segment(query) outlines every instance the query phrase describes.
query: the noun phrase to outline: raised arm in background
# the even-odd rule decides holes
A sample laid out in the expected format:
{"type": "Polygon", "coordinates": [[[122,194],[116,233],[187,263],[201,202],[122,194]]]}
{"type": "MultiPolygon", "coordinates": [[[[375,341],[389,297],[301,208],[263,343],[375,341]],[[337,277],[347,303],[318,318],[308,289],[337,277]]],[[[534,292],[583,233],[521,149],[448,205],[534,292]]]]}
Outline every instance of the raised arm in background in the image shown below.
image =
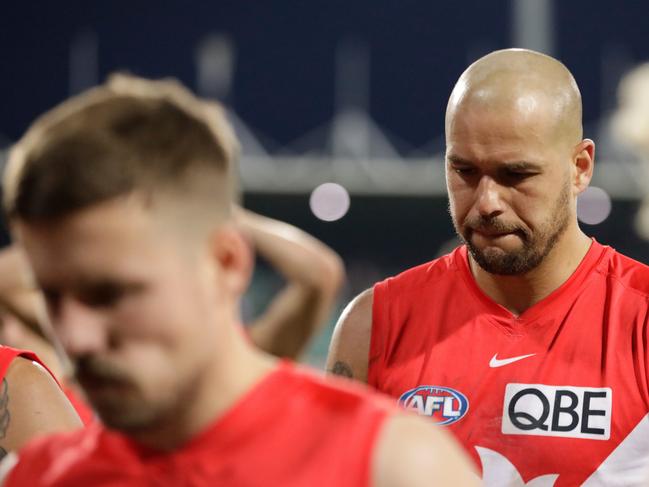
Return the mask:
{"type": "Polygon", "coordinates": [[[256,345],[268,352],[277,356],[294,358],[298,356],[312,336],[329,317],[335,302],[337,294],[344,280],[344,268],[341,258],[329,247],[303,231],[289,224],[265,217],[243,209],[237,209],[237,219],[248,234],[256,250],[286,281],[286,285],[274,298],[262,315],[249,325],[250,336],[256,345]]]}

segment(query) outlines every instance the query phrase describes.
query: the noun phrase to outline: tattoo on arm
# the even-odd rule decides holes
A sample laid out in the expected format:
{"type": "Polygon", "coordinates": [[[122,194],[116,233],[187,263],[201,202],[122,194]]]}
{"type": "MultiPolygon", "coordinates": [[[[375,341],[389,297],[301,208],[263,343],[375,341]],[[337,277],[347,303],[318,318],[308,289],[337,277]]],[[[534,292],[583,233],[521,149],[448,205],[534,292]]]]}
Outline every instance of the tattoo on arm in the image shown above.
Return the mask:
{"type": "MultiPolygon", "coordinates": [[[[8,388],[8,384],[6,378],[4,378],[0,387],[0,439],[5,438],[10,422],[10,414],[8,406],[9,399],[8,388]]],[[[0,459],[1,459],[8,453],[4,448],[0,447],[0,459]]]]}
{"type": "Polygon", "coordinates": [[[349,378],[353,378],[353,372],[350,366],[346,363],[341,361],[337,361],[330,370],[332,374],[349,378]]]}

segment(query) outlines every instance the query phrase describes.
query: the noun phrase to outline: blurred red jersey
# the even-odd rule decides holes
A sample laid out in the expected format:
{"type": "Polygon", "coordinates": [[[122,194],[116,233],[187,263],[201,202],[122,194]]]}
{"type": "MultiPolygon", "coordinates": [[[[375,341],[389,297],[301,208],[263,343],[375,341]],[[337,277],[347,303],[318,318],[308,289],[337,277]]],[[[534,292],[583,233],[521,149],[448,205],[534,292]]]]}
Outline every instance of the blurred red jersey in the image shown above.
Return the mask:
{"type": "Polygon", "coordinates": [[[485,486],[518,486],[533,481],[535,486],[564,486],[645,485],[649,478],[649,268],[593,241],[588,253],[570,278],[550,295],[517,317],[487,297],[478,287],[469,269],[466,246],[448,255],[377,284],[374,289],[373,321],[368,384],[398,399],[401,404],[450,429],[481,467],[485,486]]]}
{"type": "Polygon", "coordinates": [[[44,363],[36,356],[36,354],[30,351],[12,348],[0,344],[0,379],[4,379],[8,369],[15,358],[20,357],[36,362],[47,370],[50,374],[56,380],[54,376],[44,363]]]}
{"type": "Polygon", "coordinates": [[[75,388],[68,383],[64,383],[61,388],[74,408],[84,425],[87,426],[91,423],[97,420],[93,411],[86,401],[75,389],[75,388]]]}
{"type": "Polygon", "coordinates": [[[259,383],[204,432],[176,451],[164,453],[141,447],[122,434],[108,430],[96,422],[85,429],[38,440],[21,451],[19,461],[7,480],[5,487],[30,486],[167,486],[202,487],[211,486],[303,486],[308,487],[323,486],[352,487],[369,485],[372,454],[380,427],[391,410],[390,405],[340,381],[331,384],[311,373],[297,369],[283,361],[280,366],[259,383]]]}

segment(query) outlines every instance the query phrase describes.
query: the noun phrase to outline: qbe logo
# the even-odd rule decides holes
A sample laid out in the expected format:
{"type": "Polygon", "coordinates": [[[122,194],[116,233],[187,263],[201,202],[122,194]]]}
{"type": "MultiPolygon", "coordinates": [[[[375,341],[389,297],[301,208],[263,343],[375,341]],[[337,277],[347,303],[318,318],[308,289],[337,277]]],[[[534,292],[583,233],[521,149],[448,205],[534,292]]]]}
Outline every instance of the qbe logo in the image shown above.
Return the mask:
{"type": "Polygon", "coordinates": [[[467,397],[459,391],[450,388],[438,386],[427,386],[419,386],[403,393],[399,399],[399,404],[406,408],[414,411],[421,415],[431,417],[436,424],[443,425],[447,425],[458,421],[468,412],[469,404],[467,397]]]}
{"type": "Polygon", "coordinates": [[[513,434],[583,438],[602,440],[609,440],[612,409],[612,390],[608,388],[594,388],[567,386],[552,386],[537,384],[521,384],[513,383],[506,386],[503,410],[502,433],[513,434]]]}

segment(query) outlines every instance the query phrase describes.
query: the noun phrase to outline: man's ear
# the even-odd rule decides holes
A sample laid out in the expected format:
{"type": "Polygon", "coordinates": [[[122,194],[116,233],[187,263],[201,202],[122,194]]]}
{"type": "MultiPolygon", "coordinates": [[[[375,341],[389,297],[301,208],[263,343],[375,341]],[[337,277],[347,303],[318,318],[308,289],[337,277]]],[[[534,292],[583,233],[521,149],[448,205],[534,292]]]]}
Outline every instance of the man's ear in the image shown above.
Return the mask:
{"type": "Polygon", "coordinates": [[[576,146],[573,155],[573,176],[572,181],[573,185],[573,189],[575,196],[581,194],[589,185],[593,175],[595,152],[595,143],[590,139],[584,139],[576,146]]]}
{"type": "Polygon", "coordinates": [[[234,295],[238,297],[245,293],[249,284],[254,264],[253,252],[248,242],[239,230],[233,225],[224,225],[212,233],[210,237],[210,252],[211,256],[220,269],[221,278],[227,289],[234,295]]]}

